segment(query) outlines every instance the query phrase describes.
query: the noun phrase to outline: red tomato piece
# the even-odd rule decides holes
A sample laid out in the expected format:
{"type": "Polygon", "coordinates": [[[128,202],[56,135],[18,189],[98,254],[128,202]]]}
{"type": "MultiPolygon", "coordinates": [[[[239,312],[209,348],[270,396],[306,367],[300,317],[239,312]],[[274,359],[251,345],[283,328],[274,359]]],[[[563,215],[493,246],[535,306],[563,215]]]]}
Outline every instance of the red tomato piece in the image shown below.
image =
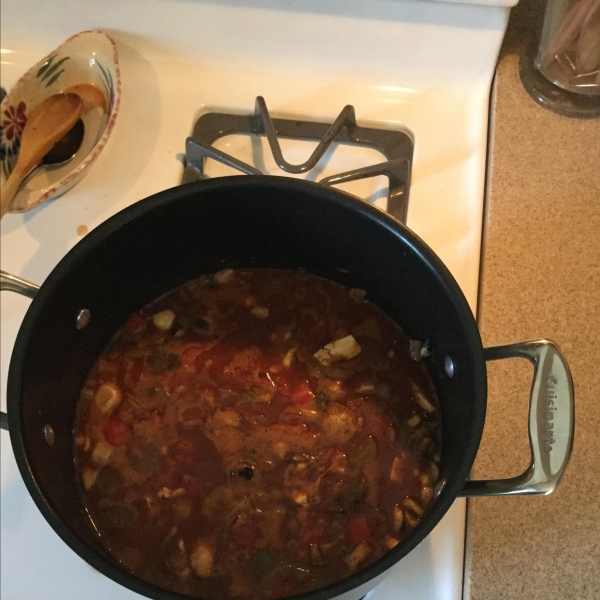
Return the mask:
{"type": "Polygon", "coordinates": [[[327,528],[326,524],[322,522],[317,522],[319,523],[314,523],[308,526],[302,535],[302,540],[310,544],[311,543],[316,543],[326,532],[327,528]]]}
{"type": "Polygon", "coordinates": [[[132,433],[128,425],[122,421],[119,417],[112,415],[107,421],[103,429],[104,436],[107,442],[114,446],[121,446],[129,443],[132,436],[132,433]]]}
{"type": "Polygon", "coordinates": [[[203,492],[202,485],[196,480],[190,480],[185,486],[188,495],[192,498],[202,498],[203,492]]]}
{"type": "Polygon", "coordinates": [[[234,529],[232,533],[232,540],[238,549],[250,549],[254,547],[260,535],[258,528],[254,525],[247,523],[243,523],[234,529]]]}
{"type": "Polygon", "coordinates": [[[201,372],[204,368],[207,361],[208,360],[206,356],[207,353],[198,353],[194,358],[194,359],[193,363],[195,367],[197,372],[201,372]]]}
{"type": "Polygon", "coordinates": [[[171,376],[171,381],[170,383],[172,391],[182,387],[188,389],[194,386],[195,381],[197,381],[197,373],[193,364],[189,365],[184,364],[176,370],[171,376]]]}
{"type": "Polygon", "coordinates": [[[110,361],[105,358],[101,358],[98,362],[96,367],[97,373],[99,377],[105,377],[110,378],[114,377],[117,371],[117,365],[114,361],[110,361]]]}
{"type": "Polygon", "coordinates": [[[152,411],[149,417],[150,422],[157,426],[162,424],[164,420],[164,417],[157,410],[153,410],[155,411],[152,411]]]}
{"type": "Polygon", "coordinates": [[[206,420],[210,413],[210,407],[207,405],[197,405],[186,409],[182,414],[182,420],[185,422],[202,421],[206,421],[206,420]]]}
{"type": "Polygon", "coordinates": [[[198,447],[194,440],[188,437],[186,438],[184,437],[179,440],[173,447],[172,451],[174,456],[178,460],[183,461],[187,461],[191,459],[196,454],[198,447]]]}
{"type": "Polygon", "coordinates": [[[383,437],[386,433],[390,425],[382,416],[380,411],[376,407],[369,403],[365,403],[362,408],[362,413],[365,425],[365,431],[373,435],[377,439],[383,437]]]}
{"type": "Polygon", "coordinates": [[[236,353],[242,351],[244,348],[238,348],[234,345],[229,344],[222,340],[208,349],[198,354],[194,360],[195,366],[198,372],[202,371],[208,363],[215,376],[224,373],[224,369],[232,360],[236,353]]]}
{"type": "Polygon", "coordinates": [[[123,362],[124,371],[123,380],[128,388],[135,388],[139,382],[143,371],[144,365],[143,360],[138,358],[128,358],[126,357],[123,362]]]}
{"type": "Polygon", "coordinates": [[[185,366],[194,367],[196,366],[196,358],[204,352],[204,346],[200,344],[195,343],[191,343],[184,346],[181,353],[182,361],[185,366]]]}
{"type": "Polygon", "coordinates": [[[297,550],[297,557],[300,562],[306,562],[309,560],[310,552],[309,544],[307,543],[300,543],[297,550]]]}
{"type": "Polygon", "coordinates": [[[138,313],[134,313],[128,320],[124,326],[124,331],[130,335],[134,335],[141,332],[146,326],[146,322],[144,318],[138,313]]]}
{"type": "Polygon", "coordinates": [[[302,405],[312,401],[314,399],[314,395],[311,391],[308,382],[302,382],[294,387],[292,392],[292,396],[295,403],[299,405],[302,405]]]}
{"type": "Polygon", "coordinates": [[[363,516],[357,516],[352,518],[349,524],[349,528],[352,539],[355,543],[358,543],[368,541],[371,537],[371,529],[365,517],[363,516]]]}

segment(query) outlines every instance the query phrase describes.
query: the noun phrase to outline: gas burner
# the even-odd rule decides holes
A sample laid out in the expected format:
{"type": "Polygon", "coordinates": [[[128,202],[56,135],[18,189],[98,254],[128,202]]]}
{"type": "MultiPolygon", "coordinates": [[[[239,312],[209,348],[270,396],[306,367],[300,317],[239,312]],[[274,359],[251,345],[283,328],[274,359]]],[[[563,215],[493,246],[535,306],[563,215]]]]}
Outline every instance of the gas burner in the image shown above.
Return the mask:
{"type": "Polygon", "coordinates": [[[405,224],[407,215],[413,148],[413,141],[407,132],[357,126],[354,107],[347,104],[332,124],[314,121],[290,119],[271,119],[264,98],[260,96],[256,98],[255,112],[251,115],[241,115],[211,112],[200,117],[195,123],[193,135],[186,140],[186,164],[182,184],[207,178],[205,171],[205,159],[210,158],[250,175],[263,174],[260,170],[212,146],[218,139],[230,135],[266,136],[275,161],[280,169],[291,174],[304,174],[317,166],[332,143],[358,145],[376,150],[384,154],[389,161],[348,171],[320,179],[318,183],[329,186],[382,175],[387,176],[389,181],[387,204],[387,212],[405,224]],[[284,159],[278,137],[317,142],[317,146],[309,158],[303,164],[291,164],[284,159]]]}

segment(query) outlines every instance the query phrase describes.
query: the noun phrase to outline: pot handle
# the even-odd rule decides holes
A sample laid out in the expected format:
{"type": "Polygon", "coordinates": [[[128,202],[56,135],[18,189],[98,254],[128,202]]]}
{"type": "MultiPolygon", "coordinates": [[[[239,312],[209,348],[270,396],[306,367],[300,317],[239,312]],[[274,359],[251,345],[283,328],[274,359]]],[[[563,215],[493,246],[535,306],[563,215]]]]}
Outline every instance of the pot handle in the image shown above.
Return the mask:
{"type": "MultiPolygon", "coordinates": [[[[5,290],[15,292],[30,298],[33,298],[39,289],[37,285],[8,273],[4,271],[0,271],[0,292],[5,290]]],[[[8,431],[8,418],[6,412],[0,412],[0,428],[8,431]]]]}
{"type": "Polygon", "coordinates": [[[549,494],[555,490],[561,479],[572,452],[574,428],[574,394],[572,378],[566,361],[556,344],[548,340],[541,339],[483,349],[485,361],[520,357],[528,359],[534,366],[534,374],[530,397],[529,420],[529,434],[531,453],[531,463],[524,473],[514,478],[491,480],[468,480],[459,495],[468,497],[477,496],[549,494]]]}

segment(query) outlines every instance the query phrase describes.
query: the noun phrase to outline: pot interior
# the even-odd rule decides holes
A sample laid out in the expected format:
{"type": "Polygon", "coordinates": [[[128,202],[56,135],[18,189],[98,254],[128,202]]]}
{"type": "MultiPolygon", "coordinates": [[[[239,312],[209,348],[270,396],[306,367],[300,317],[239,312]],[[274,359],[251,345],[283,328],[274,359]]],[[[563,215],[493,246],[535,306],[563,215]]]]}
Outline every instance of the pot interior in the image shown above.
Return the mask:
{"type": "Polygon", "coordinates": [[[94,566],[134,590],[157,598],[175,598],[116,569],[92,532],[80,498],[73,465],[72,432],[75,408],[84,379],[112,337],[134,311],[189,279],[227,267],[295,269],[299,267],[344,285],[366,289],[368,298],[395,320],[411,338],[429,342],[433,354],[426,359],[441,401],[443,442],[440,474],[447,482],[430,513],[400,545],[374,564],[315,598],[327,598],[369,580],[407,553],[432,529],[453,502],[468,474],[481,438],[486,402],[485,367],[479,335],[469,307],[455,281],[436,256],[415,235],[376,208],[341,193],[301,181],[278,177],[228,177],[167,190],[126,209],[87,235],[52,272],[31,305],[17,339],[9,373],[9,419],[15,455],[32,496],[57,533],[94,566]],[[90,324],[77,330],[76,317],[82,308],[91,311],[90,324]],[[50,448],[43,434],[47,423],[55,430],[55,444],[50,448]],[[449,378],[444,365],[447,356],[453,361],[454,375],[449,378]]]}

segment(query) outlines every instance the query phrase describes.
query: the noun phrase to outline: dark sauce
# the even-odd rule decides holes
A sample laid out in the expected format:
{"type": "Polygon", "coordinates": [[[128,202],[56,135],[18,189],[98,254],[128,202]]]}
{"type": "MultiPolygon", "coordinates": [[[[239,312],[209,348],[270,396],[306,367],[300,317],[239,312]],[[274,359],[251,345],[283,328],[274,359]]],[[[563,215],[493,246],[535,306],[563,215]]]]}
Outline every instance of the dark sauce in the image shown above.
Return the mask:
{"type": "Polygon", "coordinates": [[[424,364],[410,357],[410,340],[392,320],[363,298],[365,294],[316,277],[271,270],[227,270],[191,281],[131,316],[95,366],[83,389],[75,426],[76,465],[81,478],[84,501],[104,544],[126,570],[165,589],[216,600],[231,598],[264,599],[290,596],[334,583],[377,559],[401,541],[431,507],[438,476],[440,430],[439,409],[432,382],[424,364]]]}

